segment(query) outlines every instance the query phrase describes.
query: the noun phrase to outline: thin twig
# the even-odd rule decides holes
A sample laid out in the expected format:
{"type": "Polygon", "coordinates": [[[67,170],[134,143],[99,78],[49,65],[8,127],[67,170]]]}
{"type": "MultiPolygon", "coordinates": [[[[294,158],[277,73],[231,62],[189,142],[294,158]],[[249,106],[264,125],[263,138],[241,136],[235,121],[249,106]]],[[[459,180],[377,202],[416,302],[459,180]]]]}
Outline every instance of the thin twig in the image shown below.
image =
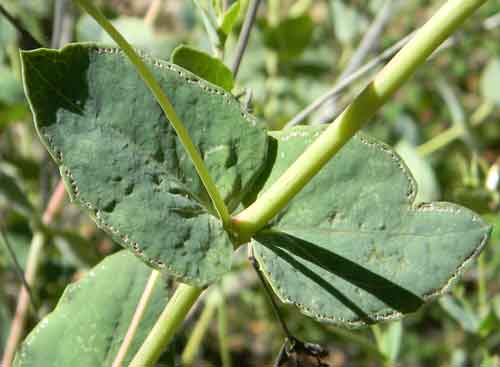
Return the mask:
{"type": "Polygon", "coordinates": [[[52,31],[51,46],[53,48],[59,48],[66,43],[70,42],[71,32],[71,26],[73,22],[70,10],[71,2],[68,0],[56,0],[54,4],[54,18],[52,31]]]}
{"type": "Polygon", "coordinates": [[[24,38],[29,42],[28,49],[33,49],[42,47],[42,44],[23,26],[19,20],[14,17],[0,4],[0,13],[13,25],[22,36],[24,38]]]}
{"type": "Polygon", "coordinates": [[[147,25],[152,26],[156,20],[158,16],[160,10],[162,1],[160,0],[152,0],[150,5],[144,17],[144,21],[147,25]]]}
{"type": "MultiPolygon", "coordinates": [[[[52,32],[50,48],[59,48],[63,45],[71,41],[72,28],[73,24],[73,18],[69,8],[71,5],[69,0],[56,0],[54,3],[52,32]]],[[[51,179],[55,167],[46,150],[42,160],[40,176],[41,207],[46,207],[50,199],[51,179]]]]}
{"type": "Polygon", "coordinates": [[[253,248],[251,244],[248,244],[248,258],[251,264],[258,276],[260,281],[271,304],[274,313],[276,318],[280,324],[284,334],[287,339],[292,340],[296,339],[290,331],[283,318],[280,311],[275,299],[274,298],[273,293],[263,275],[261,271],[260,266],[254,256],[253,252],[253,248]]]}
{"type": "Polygon", "coordinates": [[[33,308],[34,313],[36,314],[37,306],[34,299],[33,293],[24,275],[23,270],[12,247],[9,239],[5,230],[3,220],[0,224],[0,237],[4,245],[7,249],[11,257],[14,264],[15,271],[18,277],[27,291],[29,296],[30,302],[33,308]]]}
{"type": "Polygon", "coordinates": [[[202,341],[209,327],[217,306],[218,300],[219,302],[218,290],[212,290],[208,295],[202,312],[197,321],[185,346],[181,356],[182,365],[189,366],[193,365],[193,362],[200,347],[202,341]]]}
{"type": "MultiPolygon", "coordinates": [[[[25,321],[30,301],[29,293],[25,287],[22,287],[19,294],[14,318],[12,322],[10,332],[7,341],[1,365],[3,367],[11,367],[15,352],[22,336],[24,332],[25,321]]],[[[31,243],[26,266],[25,276],[26,282],[32,286],[37,272],[44,241],[44,236],[42,232],[36,232],[31,243]]],[[[65,189],[62,180],[60,180],[50,199],[47,207],[42,217],[42,224],[49,225],[52,221],[55,215],[62,205],[63,200],[65,196],[65,189]]]]}
{"type": "MultiPolygon", "coordinates": [[[[343,71],[338,78],[339,83],[340,82],[358,69],[368,54],[376,47],[379,42],[380,37],[391,17],[399,4],[394,4],[395,0],[386,0],[368,29],[365,33],[358,47],[352,56],[347,66],[343,71]]],[[[337,96],[333,96],[330,100],[326,102],[325,113],[319,119],[318,123],[321,124],[329,121],[329,116],[336,113],[337,108],[336,104],[337,96]]]]}
{"type": "Polygon", "coordinates": [[[332,89],[321,96],[304,109],[285,125],[286,128],[294,126],[299,124],[306,119],[309,115],[317,110],[326,102],[343,91],[354,82],[366,74],[373,69],[389,60],[393,56],[405,45],[406,45],[413,36],[415,32],[412,32],[392,46],[383,51],[382,53],[365,64],[355,72],[351,74],[340,82],[332,89]]]}
{"type": "Polygon", "coordinates": [[[237,76],[242,59],[243,56],[247,47],[251,31],[254,24],[258,8],[260,4],[261,0],[252,0],[247,11],[244,23],[241,31],[239,37],[235,58],[233,62],[231,70],[235,79],[237,76]]]}
{"type": "Polygon", "coordinates": [[[142,295],[136,308],[130,324],[127,331],[119,350],[113,362],[112,367],[121,367],[134,337],[137,332],[140,323],[146,311],[147,306],[150,300],[157,281],[160,275],[160,272],[156,270],[152,270],[151,274],[148,280],[144,291],[142,295]]]}
{"type": "MultiPolygon", "coordinates": [[[[365,64],[355,72],[351,74],[333,88],[318,98],[300,112],[284,126],[288,128],[299,124],[305,120],[309,115],[316,111],[326,102],[331,98],[340,94],[354,82],[378,66],[386,62],[408,43],[417,31],[413,31],[395,44],[385,50],[380,54],[365,64]]],[[[483,29],[491,30],[500,26],[500,13],[485,20],[482,24],[483,29]]],[[[455,43],[456,37],[450,37],[439,47],[433,53],[430,58],[434,57],[438,53],[450,47],[455,43]]],[[[336,116],[334,115],[330,116],[330,120],[336,116]]]]}
{"type": "Polygon", "coordinates": [[[222,364],[222,367],[232,367],[232,362],[230,350],[229,343],[227,336],[228,332],[228,320],[226,300],[224,294],[222,287],[218,284],[218,291],[219,301],[217,306],[218,310],[217,314],[218,322],[219,351],[222,364]]]}

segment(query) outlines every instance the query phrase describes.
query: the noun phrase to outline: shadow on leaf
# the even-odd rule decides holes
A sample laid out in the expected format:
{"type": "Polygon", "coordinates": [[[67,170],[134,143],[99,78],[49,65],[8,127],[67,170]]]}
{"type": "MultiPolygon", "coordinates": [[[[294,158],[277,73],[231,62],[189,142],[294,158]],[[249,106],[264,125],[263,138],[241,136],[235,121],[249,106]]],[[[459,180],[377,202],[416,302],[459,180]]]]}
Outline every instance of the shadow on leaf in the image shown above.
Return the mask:
{"type": "Polygon", "coordinates": [[[421,298],[390,280],[369,270],[350,260],[312,243],[291,235],[282,233],[260,234],[256,238],[258,242],[270,250],[282,260],[288,263],[301,274],[317,284],[356,314],[364,322],[368,324],[377,322],[357,305],[355,301],[350,299],[345,295],[330,282],[314,271],[317,266],[369,293],[383,302],[389,307],[401,313],[410,313],[416,311],[424,302],[421,298]]]}

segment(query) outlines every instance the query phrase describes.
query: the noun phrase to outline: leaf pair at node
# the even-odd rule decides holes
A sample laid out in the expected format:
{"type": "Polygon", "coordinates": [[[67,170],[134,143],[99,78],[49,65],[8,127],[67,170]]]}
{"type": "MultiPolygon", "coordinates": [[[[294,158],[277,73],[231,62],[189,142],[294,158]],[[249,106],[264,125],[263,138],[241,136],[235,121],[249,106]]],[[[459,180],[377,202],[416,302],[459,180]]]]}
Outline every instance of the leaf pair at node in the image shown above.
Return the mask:
{"type": "MultiPolygon", "coordinates": [[[[117,49],[75,44],[58,51],[44,49],[22,54],[25,85],[39,135],[58,164],[73,201],[86,210],[101,228],[151,266],[192,285],[205,287],[230,270],[233,245],[231,236],[216,216],[208,196],[193,166],[157,103],[124,55],[117,49]]],[[[486,244],[490,229],[475,213],[452,204],[438,203],[413,206],[416,186],[406,166],[391,148],[359,133],[323,169],[266,228],[255,235],[252,245],[263,272],[276,293],[285,302],[295,304],[305,313],[319,320],[349,325],[358,325],[396,317],[415,310],[423,303],[444,291],[486,244]]],[[[242,209],[246,202],[273,183],[321,132],[322,128],[304,127],[269,134],[254,118],[248,115],[228,92],[175,65],[144,56],[189,132],[228,207],[234,212],[242,209]]]]}

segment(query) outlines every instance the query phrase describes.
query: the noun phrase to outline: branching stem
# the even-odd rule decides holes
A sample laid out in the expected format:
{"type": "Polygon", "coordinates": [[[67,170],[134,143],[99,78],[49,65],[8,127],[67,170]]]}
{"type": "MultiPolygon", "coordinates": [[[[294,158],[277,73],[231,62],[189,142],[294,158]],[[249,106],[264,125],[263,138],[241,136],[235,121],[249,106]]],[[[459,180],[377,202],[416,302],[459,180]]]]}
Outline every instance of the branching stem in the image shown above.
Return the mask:
{"type": "Polygon", "coordinates": [[[175,332],[182,322],[196,300],[202,292],[202,289],[185,284],[180,284],[156,323],[143,344],[131,362],[130,367],[135,367],[154,366],[167,345],[169,344],[175,332]]]}
{"type": "Polygon", "coordinates": [[[448,0],[436,13],[415,35],[411,40],[376,76],[373,80],[353,102],[324,132],[288,169],[279,179],[250,206],[237,215],[234,219],[234,229],[238,231],[243,239],[248,237],[264,227],[290,201],[375,113],[433,52],[443,42],[478,8],[487,0],[448,0]]]}

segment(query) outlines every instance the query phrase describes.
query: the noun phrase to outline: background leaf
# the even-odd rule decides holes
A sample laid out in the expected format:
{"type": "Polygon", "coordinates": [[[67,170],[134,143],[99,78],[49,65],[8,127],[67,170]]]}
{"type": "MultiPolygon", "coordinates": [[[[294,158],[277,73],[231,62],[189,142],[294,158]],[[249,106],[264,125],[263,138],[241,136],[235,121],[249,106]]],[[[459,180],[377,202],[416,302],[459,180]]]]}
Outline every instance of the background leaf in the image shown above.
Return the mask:
{"type": "Polygon", "coordinates": [[[415,199],[415,204],[423,202],[428,202],[436,200],[440,198],[440,191],[439,184],[433,169],[427,160],[419,156],[415,148],[406,141],[402,140],[395,146],[395,150],[401,157],[411,172],[417,184],[418,190],[415,199]]]}
{"type": "Polygon", "coordinates": [[[240,13],[241,5],[241,1],[237,0],[224,12],[221,23],[219,27],[219,33],[223,33],[224,37],[227,38],[231,32],[239,17],[240,13]]]}
{"type": "Polygon", "coordinates": [[[223,41],[221,39],[217,30],[218,28],[216,15],[215,10],[211,1],[208,1],[207,8],[202,5],[199,0],[193,0],[193,1],[198,9],[202,19],[203,24],[207,32],[208,38],[213,49],[217,49],[223,46],[223,41]]]}
{"type": "Polygon", "coordinates": [[[211,56],[203,51],[184,45],[179,45],[173,52],[171,58],[171,62],[180,66],[188,70],[202,78],[229,91],[231,91],[234,85],[234,82],[231,70],[219,59],[211,56]]]}
{"type": "MultiPolygon", "coordinates": [[[[122,251],[107,258],[93,269],[81,280],[67,287],[55,310],[39,323],[23,343],[14,363],[15,367],[45,366],[50,367],[71,366],[75,367],[102,366],[111,366],[125,335],[134,312],[152,270],[127,251],[122,251]]],[[[168,300],[170,293],[165,279],[157,282],[139,328],[123,364],[128,365],[153,326],[168,300]]]]}
{"type": "Polygon", "coordinates": [[[481,92],[483,96],[488,100],[497,104],[500,104],[500,58],[494,58],[488,63],[483,72],[481,78],[481,92]]]}
{"type": "MultiPolygon", "coordinates": [[[[401,159],[387,146],[358,133],[289,204],[266,229],[256,235],[253,244],[256,256],[268,281],[282,301],[298,306],[303,313],[322,321],[354,326],[395,318],[415,310],[425,302],[441,294],[463,270],[465,265],[478,254],[485,244],[491,228],[476,215],[467,209],[449,203],[433,203],[416,207],[412,205],[416,194],[416,184],[401,159]]],[[[322,132],[322,128],[303,127],[281,132],[273,132],[277,146],[275,163],[264,188],[273,183],[310,143],[322,132]]]]}
{"type": "Polygon", "coordinates": [[[314,26],[311,17],[307,13],[299,16],[289,17],[282,20],[275,26],[271,26],[264,22],[260,24],[263,31],[264,42],[266,46],[277,52],[280,58],[286,60],[298,57],[302,54],[311,41],[314,26]]]}

